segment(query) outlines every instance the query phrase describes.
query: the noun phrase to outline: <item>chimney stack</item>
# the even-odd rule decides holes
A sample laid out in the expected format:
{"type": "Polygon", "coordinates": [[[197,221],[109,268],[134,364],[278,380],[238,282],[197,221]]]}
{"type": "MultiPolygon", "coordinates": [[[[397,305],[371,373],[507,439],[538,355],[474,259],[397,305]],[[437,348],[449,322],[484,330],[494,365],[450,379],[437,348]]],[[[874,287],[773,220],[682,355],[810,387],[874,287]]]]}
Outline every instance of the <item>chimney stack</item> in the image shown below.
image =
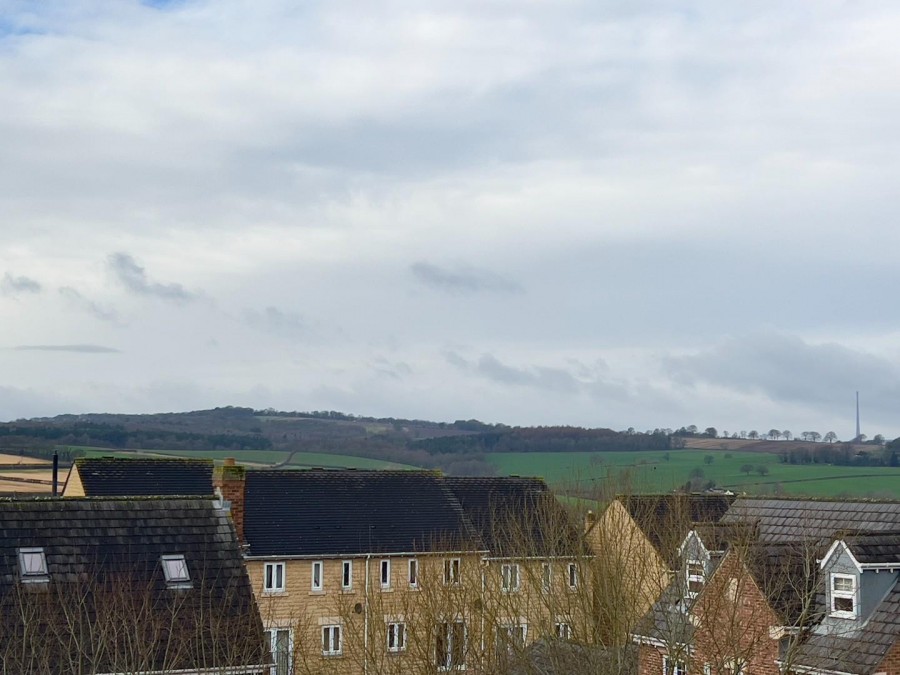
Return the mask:
{"type": "Polygon", "coordinates": [[[230,512],[239,544],[245,544],[244,531],[245,497],[246,467],[236,464],[235,458],[226,458],[221,466],[215,468],[213,474],[213,486],[219,490],[223,499],[230,503],[230,512]]]}

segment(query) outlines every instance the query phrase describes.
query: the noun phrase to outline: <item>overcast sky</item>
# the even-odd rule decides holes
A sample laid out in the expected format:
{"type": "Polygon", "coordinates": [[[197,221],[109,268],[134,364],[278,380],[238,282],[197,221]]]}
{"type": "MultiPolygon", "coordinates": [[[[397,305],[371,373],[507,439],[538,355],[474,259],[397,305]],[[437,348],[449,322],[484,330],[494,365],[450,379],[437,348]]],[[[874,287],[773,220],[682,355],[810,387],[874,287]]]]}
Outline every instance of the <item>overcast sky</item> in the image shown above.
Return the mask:
{"type": "Polygon", "coordinates": [[[333,409],[366,415],[645,429],[693,424],[732,431],[774,428],[853,436],[855,390],[861,392],[863,432],[900,437],[900,227],[900,3],[871,1],[461,0],[341,1],[216,0],[164,2],[0,0],[0,420],[74,412],[154,412],[237,405],[295,410],[333,409]]]}

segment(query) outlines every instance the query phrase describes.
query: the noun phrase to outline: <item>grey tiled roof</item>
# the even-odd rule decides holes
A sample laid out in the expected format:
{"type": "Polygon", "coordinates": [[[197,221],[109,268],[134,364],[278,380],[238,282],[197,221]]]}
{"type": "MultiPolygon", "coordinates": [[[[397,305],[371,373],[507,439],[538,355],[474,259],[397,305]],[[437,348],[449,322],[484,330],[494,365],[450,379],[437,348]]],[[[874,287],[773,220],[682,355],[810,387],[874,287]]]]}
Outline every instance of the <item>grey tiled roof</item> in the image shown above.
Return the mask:
{"type": "Polygon", "coordinates": [[[0,500],[0,653],[10,655],[9,644],[15,644],[20,653],[31,653],[39,659],[13,665],[5,663],[6,672],[59,674],[75,672],[136,672],[167,669],[194,669],[266,663],[268,656],[259,616],[230,518],[207,499],[125,498],[56,498],[24,500],[0,500]],[[24,548],[43,548],[47,569],[46,580],[26,584],[21,574],[18,550],[24,548]],[[163,555],[183,555],[191,581],[176,588],[166,583],[161,561],[163,555]],[[79,640],[78,636],[89,630],[92,638],[79,640]]]}
{"type": "Polygon", "coordinates": [[[818,669],[863,675],[868,675],[876,671],[887,653],[900,635],[900,579],[885,598],[862,628],[845,635],[813,635],[800,645],[793,659],[794,664],[818,669]]]}
{"type": "Polygon", "coordinates": [[[99,457],[95,458],[79,458],[75,462],[86,496],[163,496],[212,495],[214,491],[212,484],[213,462],[208,459],[156,458],[128,458],[99,457]]]}
{"type": "Polygon", "coordinates": [[[425,552],[436,550],[457,550],[481,545],[459,503],[438,472],[425,471],[316,470],[295,471],[248,471],[246,475],[244,534],[251,556],[296,555],[318,556],[425,552]]]}
{"type": "Polygon", "coordinates": [[[860,533],[843,538],[858,562],[868,564],[896,564],[900,567],[900,531],[894,532],[860,533]]]}
{"type": "Polygon", "coordinates": [[[804,539],[824,540],[844,532],[864,530],[874,532],[900,531],[900,502],[801,500],[741,497],[736,500],[722,518],[723,523],[744,521],[758,523],[760,540],[764,542],[783,542],[804,539]]]}

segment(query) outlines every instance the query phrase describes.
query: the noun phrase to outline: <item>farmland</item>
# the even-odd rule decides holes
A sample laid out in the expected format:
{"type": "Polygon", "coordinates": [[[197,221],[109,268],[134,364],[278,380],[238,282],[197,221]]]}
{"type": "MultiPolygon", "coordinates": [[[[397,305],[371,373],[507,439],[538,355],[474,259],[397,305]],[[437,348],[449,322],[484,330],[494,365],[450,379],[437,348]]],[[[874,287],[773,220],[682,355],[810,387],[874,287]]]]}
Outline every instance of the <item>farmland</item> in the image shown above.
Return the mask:
{"type": "Polygon", "coordinates": [[[594,493],[605,490],[646,492],[671,490],[686,483],[697,468],[703,472],[703,481],[713,480],[718,487],[755,494],[782,494],[820,497],[835,496],[879,497],[900,498],[900,468],[835,466],[821,464],[793,465],[781,463],[778,456],[770,453],[711,450],[674,450],[668,453],[648,452],[563,453],[497,453],[488,458],[500,474],[509,474],[542,476],[557,489],[565,492],[594,493]],[[749,474],[740,470],[746,464],[754,468],[749,474]],[[755,469],[761,466],[764,476],[755,469]],[[706,457],[712,457],[711,463],[706,463],[706,457]]]}

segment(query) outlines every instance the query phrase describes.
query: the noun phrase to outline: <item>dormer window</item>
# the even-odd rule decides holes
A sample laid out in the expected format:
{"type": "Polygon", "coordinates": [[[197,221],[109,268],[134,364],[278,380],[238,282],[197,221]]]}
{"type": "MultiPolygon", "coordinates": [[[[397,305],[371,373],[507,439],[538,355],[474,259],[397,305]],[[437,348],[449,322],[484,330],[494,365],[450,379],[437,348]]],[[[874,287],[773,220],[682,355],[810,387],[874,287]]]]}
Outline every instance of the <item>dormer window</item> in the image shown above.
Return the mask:
{"type": "Polygon", "coordinates": [[[702,590],[705,582],[705,569],[702,561],[690,560],[686,563],[685,575],[687,595],[689,599],[695,599],[702,590]]]}
{"type": "Polygon", "coordinates": [[[190,577],[186,561],[183,554],[175,555],[162,555],[161,562],[166,582],[171,587],[190,587],[190,577]]]}
{"type": "Polygon", "coordinates": [[[48,569],[45,554],[43,548],[20,548],[18,551],[21,577],[23,582],[49,582],[48,569]]]}
{"type": "Polygon", "coordinates": [[[831,594],[831,615],[840,618],[856,618],[857,614],[857,577],[853,575],[833,573],[830,578],[831,594]]]}

